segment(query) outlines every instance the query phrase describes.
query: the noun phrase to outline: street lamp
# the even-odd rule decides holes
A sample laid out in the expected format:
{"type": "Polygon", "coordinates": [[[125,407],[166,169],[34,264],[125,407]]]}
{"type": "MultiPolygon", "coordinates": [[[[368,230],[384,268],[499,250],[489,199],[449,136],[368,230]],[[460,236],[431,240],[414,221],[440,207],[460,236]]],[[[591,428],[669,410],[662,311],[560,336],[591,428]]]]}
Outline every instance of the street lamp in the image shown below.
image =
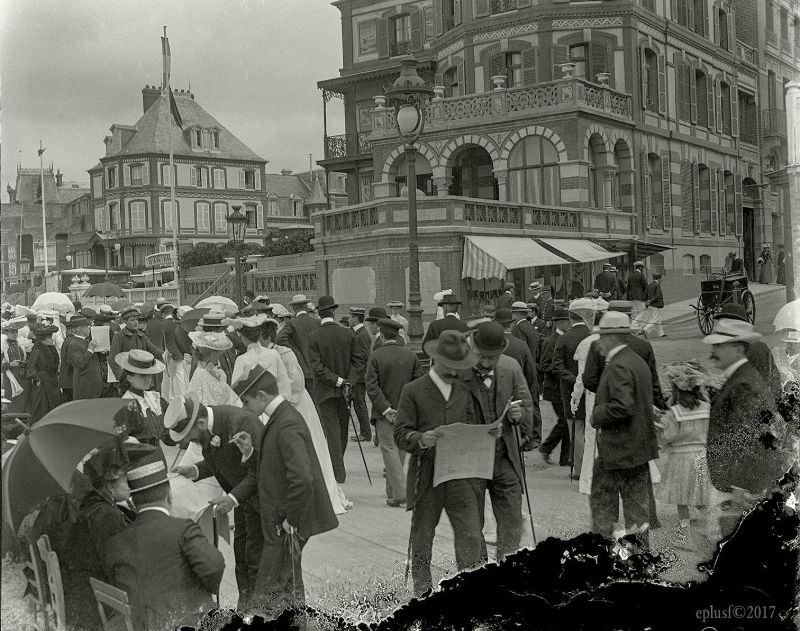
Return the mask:
{"type": "Polygon", "coordinates": [[[226,221],[228,222],[229,232],[233,242],[234,249],[235,271],[235,299],[238,306],[242,307],[241,259],[241,249],[248,220],[246,215],[240,212],[241,206],[233,205],[233,212],[226,216],[226,221]]]}
{"type": "Polygon", "coordinates": [[[420,136],[424,128],[425,120],[425,109],[434,92],[417,73],[417,61],[414,57],[403,58],[401,65],[401,73],[386,92],[389,103],[395,108],[395,117],[398,134],[405,145],[405,156],[407,167],[409,246],[409,290],[408,301],[409,327],[408,334],[411,341],[420,342],[423,336],[421,298],[420,289],[416,194],[416,148],[413,144],[420,136]]]}

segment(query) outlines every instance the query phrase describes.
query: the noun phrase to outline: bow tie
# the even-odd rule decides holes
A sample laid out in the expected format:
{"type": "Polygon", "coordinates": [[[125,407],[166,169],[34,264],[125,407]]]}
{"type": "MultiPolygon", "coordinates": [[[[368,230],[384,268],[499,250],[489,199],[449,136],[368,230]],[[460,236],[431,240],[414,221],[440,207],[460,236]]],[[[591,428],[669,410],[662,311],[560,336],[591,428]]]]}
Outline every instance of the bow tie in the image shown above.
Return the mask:
{"type": "Polygon", "coordinates": [[[494,370],[486,372],[476,370],[476,373],[483,383],[487,389],[491,388],[494,377],[494,370]]]}

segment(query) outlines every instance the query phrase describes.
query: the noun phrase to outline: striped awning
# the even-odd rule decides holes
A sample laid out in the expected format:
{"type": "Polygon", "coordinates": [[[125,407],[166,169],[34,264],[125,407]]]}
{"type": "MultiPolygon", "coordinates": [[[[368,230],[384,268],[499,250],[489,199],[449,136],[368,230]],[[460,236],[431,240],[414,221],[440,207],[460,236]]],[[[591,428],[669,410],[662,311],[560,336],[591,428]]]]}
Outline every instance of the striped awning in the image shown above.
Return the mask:
{"type": "Polygon", "coordinates": [[[609,259],[623,256],[625,252],[611,252],[599,245],[591,241],[579,239],[541,238],[536,240],[558,253],[577,262],[589,262],[609,259]]]}
{"type": "Polygon", "coordinates": [[[465,240],[462,269],[462,278],[484,279],[493,278],[504,279],[508,270],[539,266],[570,264],[566,260],[549,251],[531,238],[521,237],[485,236],[466,236],[465,240]]]}

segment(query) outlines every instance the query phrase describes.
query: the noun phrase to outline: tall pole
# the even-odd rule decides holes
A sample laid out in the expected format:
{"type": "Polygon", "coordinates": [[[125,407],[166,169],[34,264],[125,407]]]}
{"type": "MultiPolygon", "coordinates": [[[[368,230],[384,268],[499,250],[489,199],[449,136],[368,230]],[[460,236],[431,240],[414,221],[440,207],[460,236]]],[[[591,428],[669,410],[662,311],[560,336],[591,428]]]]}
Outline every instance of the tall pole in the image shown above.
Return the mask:
{"type": "Polygon", "coordinates": [[[423,337],[422,315],[420,286],[417,220],[416,177],[416,149],[413,143],[409,142],[405,148],[405,155],[407,166],[407,183],[409,215],[408,214],[409,234],[409,304],[408,310],[409,318],[409,328],[408,333],[410,340],[419,343],[423,337]]]}
{"type": "Polygon", "coordinates": [[[165,94],[168,98],[169,120],[169,160],[170,182],[170,202],[172,218],[172,229],[173,261],[174,280],[176,284],[176,303],[180,306],[181,298],[181,287],[179,277],[179,258],[177,230],[178,216],[175,195],[175,184],[176,174],[174,164],[174,154],[172,136],[173,117],[171,103],[171,57],[166,32],[166,26],[163,27],[165,49],[164,68],[162,83],[162,98],[165,94]]]}
{"type": "Polygon", "coordinates": [[[238,238],[237,238],[234,243],[235,274],[235,294],[236,304],[240,309],[243,305],[242,288],[241,277],[242,279],[241,266],[241,244],[238,238]]]}
{"type": "MultiPolygon", "coordinates": [[[[43,164],[43,154],[46,150],[42,146],[42,142],[40,139],[40,148],[38,149],[38,153],[40,160],[40,174],[42,217],[43,243],[43,255],[45,278],[46,278],[49,271],[48,260],[48,249],[46,225],[45,189],[44,185],[43,164]]],[[[45,290],[46,288],[46,280],[45,282],[45,290]]]]}
{"type": "Polygon", "coordinates": [[[789,195],[789,208],[784,208],[784,220],[787,227],[784,231],[784,247],[786,259],[785,267],[786,297],[788,301],[800,298],[800,79],[788,83],[786,87],[785,103],[787,118],[788,159],[786,171],[788,179],[789,195]]]}

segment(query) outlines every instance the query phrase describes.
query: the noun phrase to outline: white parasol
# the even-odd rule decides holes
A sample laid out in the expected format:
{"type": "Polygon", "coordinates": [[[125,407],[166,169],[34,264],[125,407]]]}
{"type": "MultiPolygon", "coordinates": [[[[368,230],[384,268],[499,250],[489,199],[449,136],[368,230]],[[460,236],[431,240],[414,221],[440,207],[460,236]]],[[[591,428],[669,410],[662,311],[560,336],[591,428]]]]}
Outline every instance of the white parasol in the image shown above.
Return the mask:
{"type": "Polygon", "coordinates": [[[778,310],[773,322],[776,332],[785,329],[791,329],[800,330],[800,299],[796,299],[786,304],[778,310]]]}
{"type": "Polygon", "coordinates": [[[37,298],[31,307],[32,311],[48,311],[46,310],[56,311],[62,314],[71,313],[75,313],[75,308],[72,302],[65,294],[57,292],[45,292],[37,298]]]}
{"type": "Polygon", "coordinates": [[[211,296],[198,302],[194,307],[195,309],[206,308],[222,312],[227,316],[230,316],[239,311],[239,308],[233,300],[223,296],[211,296]]]}

